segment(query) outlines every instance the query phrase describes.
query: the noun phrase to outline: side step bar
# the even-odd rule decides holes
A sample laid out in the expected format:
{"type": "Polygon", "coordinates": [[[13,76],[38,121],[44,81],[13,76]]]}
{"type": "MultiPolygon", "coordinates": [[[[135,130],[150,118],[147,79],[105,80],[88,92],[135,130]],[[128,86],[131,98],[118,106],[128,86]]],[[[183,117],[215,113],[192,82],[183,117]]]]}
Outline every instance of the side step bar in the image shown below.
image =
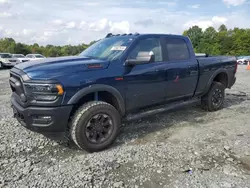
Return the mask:
{"type": "Polygon", "coordinates": [[[177,110],[177,109],[185,107],[183,106],[188,106],[194,104],[200,104],[200,98],[196,98],[189,100],[180,102],[168,103],[170,104],[163,105],[153,108],[150,109],[146,111],[141,112],[134,114],[129,115],[124,118],[125,121],[130,121],[140,119],[144,117],[154,115],[160,113],[169,111],[173,110],[177,110]]]}

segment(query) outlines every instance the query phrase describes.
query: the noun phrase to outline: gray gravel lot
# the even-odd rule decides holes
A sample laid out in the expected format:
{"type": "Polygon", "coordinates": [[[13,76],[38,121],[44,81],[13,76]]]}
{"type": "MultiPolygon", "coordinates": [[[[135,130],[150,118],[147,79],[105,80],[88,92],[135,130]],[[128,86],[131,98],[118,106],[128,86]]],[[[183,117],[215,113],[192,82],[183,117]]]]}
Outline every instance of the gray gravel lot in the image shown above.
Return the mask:
{"type": "Polygon", "coordinates": [[[236,83],[232,89],[226,91],[225,109],[212,113],[203,111],[199,106],[191,106],[169,113],[163,113],[125,124],[115,144],[109,149],[105,151],[91,154],[78,150],[73,144],[67,145],[67,141],[55,142],[39,134],[30,131],[20,126],[12,116],[12,111],[10,107],[10,90],[8,82],[9,70],[0,70],[0,77],[0,187],[128,187],[146,187],[150,188],[167,187],[205,187],[209,188],[224,187],[250,187],[250,78],[250,71],[246,71],[246,66],[239,66],[236,83]]]}

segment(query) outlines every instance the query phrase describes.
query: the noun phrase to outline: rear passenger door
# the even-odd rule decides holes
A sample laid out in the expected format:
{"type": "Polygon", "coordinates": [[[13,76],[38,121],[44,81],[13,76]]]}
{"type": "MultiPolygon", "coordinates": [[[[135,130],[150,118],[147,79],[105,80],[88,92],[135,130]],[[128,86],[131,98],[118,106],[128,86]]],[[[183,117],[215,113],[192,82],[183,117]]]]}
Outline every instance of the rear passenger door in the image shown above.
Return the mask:
{"type": "Polygon", "coordinates": [[[187,41],[180,37],[181,38],[171,36],[165,38],[165,44],[163,48],[166,52],[166,57],[165,57],[167,65],[166,68],[166,75],[167,79],[166,90],[166,100],[177,99],[182,98],[189,97],[193,96],[197,84],[198,78],[198,63],[195,56],[190,55],[194,52],[188,48],[187,41]]]}

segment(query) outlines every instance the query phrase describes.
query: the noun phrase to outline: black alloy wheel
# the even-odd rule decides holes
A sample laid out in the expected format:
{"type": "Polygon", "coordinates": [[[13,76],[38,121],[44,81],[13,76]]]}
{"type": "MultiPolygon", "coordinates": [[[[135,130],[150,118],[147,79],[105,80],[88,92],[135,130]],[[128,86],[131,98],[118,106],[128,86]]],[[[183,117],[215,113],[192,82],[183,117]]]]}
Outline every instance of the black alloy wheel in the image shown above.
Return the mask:
{"type": "Polygon", "coordinates": [[[95,144],[99,144],[106,141],[110,136],[112,132],[113,128],[113,122],[110,116],[106,114],[102,113],[101,114],[97,114],[92,117],[88,122],[85,131],[86,136],[90,142],[95,144]]]}
{"type": "Polygon", "coordinates": [[[212,102],[214,107],[217,107],[221,105],[223,101],[223,91],[218,88],[213,92],[212,98],[212,102]]]}

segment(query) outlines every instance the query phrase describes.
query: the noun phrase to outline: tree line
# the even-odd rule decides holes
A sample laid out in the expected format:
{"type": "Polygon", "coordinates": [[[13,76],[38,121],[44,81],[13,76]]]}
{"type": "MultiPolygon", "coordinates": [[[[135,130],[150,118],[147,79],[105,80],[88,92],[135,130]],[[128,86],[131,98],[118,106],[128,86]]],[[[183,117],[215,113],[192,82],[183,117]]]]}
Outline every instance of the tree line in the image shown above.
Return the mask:
{"type": "Polygon", "coordinates": [[[89,46],[95,42],[95,41],[92,42],[88,44],[71,45],[57,46],[53,45],[39,46],[39,44],[35,43],[31,45],[29,45],[22,43],[17,42],[12,38],[4,38],[0,39],[0,53],[3,52],[14,54],[22,54],[26,55],[32,53],[38,53],[43,55],[47,57],[54,57],[65,56],[76,55],[80,53],[84,50],[89,46]]]}
{"type": "Polygon", "coordinates": [[[222,25],[218,28],[218,32],[215,28],[211,27],[207,28],[204,32],[199,26],[194,26],[183,32],[183,35],[188,36],[192,42],[195,52],[200,53],[205,53],[213,55],[226,55],[241,56],[250,55],[250,29],[243,29],[239,28],[229,29],[224,25],[222,25]]]}
{"type": "MultiPolygon", "coordinates": [[[[246,55],[250,55],[250,29],[243,29],[239,28],[229,29],[224,25],[221,25],[217,31],[214,27],[210,27],[203,31],[199,26],[194,26],[183,32],[183,35],[188,36],[192,42],[194,49],[196,53],[206,53],[212,55],[232,55],[237,56],[246,55]]],[[[16,42],[13,38],[2,38],[0,41],[0,52],[16,53],[25,55],[31,53],[39,53],[44,55],[47,57],[52,57],[65,56],[76,55],[83,51],[89,46],[95,42],[95,40],[89,44],[70,45],[58,46],[52,45],[40,46],[36,43],[32,45],[28,45],[23,43],[16,42]]]]}

